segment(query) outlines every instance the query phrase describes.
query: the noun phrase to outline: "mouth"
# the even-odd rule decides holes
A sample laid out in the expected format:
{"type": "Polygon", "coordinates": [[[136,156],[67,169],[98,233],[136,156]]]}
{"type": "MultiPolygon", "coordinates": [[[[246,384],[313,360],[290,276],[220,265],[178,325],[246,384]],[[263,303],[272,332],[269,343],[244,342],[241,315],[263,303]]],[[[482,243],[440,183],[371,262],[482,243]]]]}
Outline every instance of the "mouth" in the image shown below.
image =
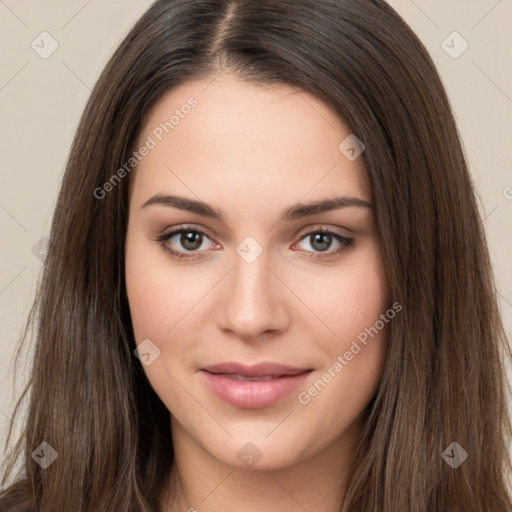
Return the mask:
{"type": "Polygon", "coordinates": [[[236,407],[244,409],[255,409],[267,407],[277,402],[289,394],[303,383],[313,370],[312,369],[292,367],[275,363],[261,363],[251,366],[244,365],[240,363],[228,362],[202,368],[201,372],[204,376],[207,385],[218,398],[236,407]]]}
{"type": "Polygon", "coordinates": [[[236,375],[243,377],[264,377],[275,378],[285,376],[291,376],[300,374],[312,369],[308,368],[292,367],[278,363],[270,362],[264,362],[252,365],[247,365],[236,362],[225,362],[201,368],[203,370],[213,374],[236,375]]]}
{"type": "Polygon", "coordinates": [[[212,375],[216,375],[235,380],[240,381],[265,381],[272,380],[288,376],[290,375],[273,375],[251,376],[243,375],[239,374],[221,373],[212,373],[212,375]]]}

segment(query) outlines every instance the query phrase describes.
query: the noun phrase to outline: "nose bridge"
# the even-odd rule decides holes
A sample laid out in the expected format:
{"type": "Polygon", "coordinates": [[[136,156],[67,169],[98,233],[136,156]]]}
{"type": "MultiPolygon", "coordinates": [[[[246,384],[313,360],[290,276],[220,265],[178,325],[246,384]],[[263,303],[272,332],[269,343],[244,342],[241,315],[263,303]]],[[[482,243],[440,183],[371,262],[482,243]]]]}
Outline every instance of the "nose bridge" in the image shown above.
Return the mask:
{"type": "Polygon", "coordinates": [[[268,267],[271,263],[268,252],[256,246],[252,240],[244,240],[237,248],[233,263],[233,268],[228,277],[226,284],[226,292],[224,300],[220,301],[221,312],[220,317],[221,327],[232,331],[242,337],[253,337],[262,332],[282,329],[286,325],[287,317],[285,298],[279,289],[279,284],[273,274],[268,267]]]}
{"type": "Polygon", "coordinates": [[[269,272],[268,268],[269,261],[266,253],[260,255],[252,260],[248,260],[238,254],[234,263],[234,268],[232,274],[232,278],[234,282],[233,295],[237,298],[239,302],[243,303],[248,300],[252,301],[266,299],[270,297],[265,297],[269,291],[269,272]]]}

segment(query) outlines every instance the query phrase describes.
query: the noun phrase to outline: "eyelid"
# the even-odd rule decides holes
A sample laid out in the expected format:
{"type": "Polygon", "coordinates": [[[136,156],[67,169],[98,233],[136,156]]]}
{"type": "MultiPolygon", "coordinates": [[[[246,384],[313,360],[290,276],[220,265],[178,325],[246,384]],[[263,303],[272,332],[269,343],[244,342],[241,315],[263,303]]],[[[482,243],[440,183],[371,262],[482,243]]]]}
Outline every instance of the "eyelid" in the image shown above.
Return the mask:
{"type": "MultiPolygon", "coordinates": [[[[197,227],[191,224],[183,224],[174,227],[167,231],[156,237],[155,241],[160,242],[163,248],[176,259],[190,259],[203,258],[202,254],[209,250],[205,250],[193,252],[187,252],[174,249],[164,243],[179,233],[188,231],[198,233],[209,239],[216,245],[220,245],[209,233],[208,229],[201,227],[197,227]]],[[[335,250],[321,251],[317,252],[313,251],[304,251],[314,258],[327,258],[335,255],[352,245],[354,239],[339,232],[340,227],[334,228],[324,225],[316,225],[318,226],[305,228],[302,232],[295,234],[294,238],[298,237],[298,240],[294,243],[292,247],[306,239],[307,237],[317,233],[331,234],[338,242],[344,246],[335,250]]]]}
{"type": "Polygon", "coordinates": [[[180,225],[174,226],[168,230],[166,230],[160,235],[155,238],[156,241],[163,241],[167,240],[171,237],[182,231],[187,231],[196,232],[201,234],[207,237],[218,245],[220,245],[210,233],[209,230],[201,226],[196,226],[192,224],[184,224],[180,225]]]}
{"type": "Polygon", "coordinates": [[[294,235],[294,238],[298,237],[298,238],[302,239],[306,236],[318,232],[327,232],[334,233],[342,237],[348,239],[352,237],[348,234],[343,234],[340,230],[350,231],[346,228],[342,228],[339,226],[334,227],[330,225],[320,223],[313,225],[313,227],[309,226],[306,228],[298,230],[294,235]]]}
{"type": "MultiPolygon", "coordinates": [[[[162,234],[157,236],[156,241],[162,241],[166,240],[171,236],[183,230],[188,230],[200,233],[206,236],[219,245],[221,245],[215,241],[215,237],[211,235],[208,229],[203,227],[192,224],[183,224],[175,226],[165,231],[162,234]]],[[[346,235],[338,231],[341,227],[334,227],[324,224],[318,224],[313,227],[309,227],[301,229],[295,232],[292,237],[302,239],[306,236],[319,231],[324,232],[329,232],[337,234],[342,237],[348,239],[352,237],[350,235],[346,235]]],[[[346,227],[344,231],[349,231],[346,227]]]]}
{"type": "Polygon", "coordinates": [[[325,226],[318,226],[315,228],[308,228],[306,232],[299,236],[299,240],[294,243],[292,247],[299,244],[313,235],[318,233],[327,234],[336,240],[341,245],[336,250],[329,249],[326,251],[304,251],[311,259],[322,259],[327,260],[331,257],[334,257],[340,254],[354,244],[354,238],[342,234],[337,230],[340,228],[333,228],[323,225],[325,226]]]}

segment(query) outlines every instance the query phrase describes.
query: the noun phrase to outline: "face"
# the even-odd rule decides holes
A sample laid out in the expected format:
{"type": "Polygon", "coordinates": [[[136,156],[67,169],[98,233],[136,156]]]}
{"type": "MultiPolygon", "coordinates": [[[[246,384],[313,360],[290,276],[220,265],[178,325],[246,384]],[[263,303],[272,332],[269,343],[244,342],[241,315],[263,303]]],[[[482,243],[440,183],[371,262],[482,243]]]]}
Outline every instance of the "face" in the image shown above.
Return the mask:
{"type": "Polygon", "coordinates": [[[135,337],[149,382],[170,412],[175,443],[178,436],[220,462],[244,468],[253,459],[261,469],[283,468],[341,445],[361,424],[361,413],[376,392],[384,362],[391,308],[373,212],[371,191],[362,156],[355,158],[350,128],[313,95],[284,86],[257,86],[223,73],[217,80],[189,82],[167,94],[151,111],[138,138],[141,160],[131,177],[129,217],[126,245],[126,283],[135,337]]]}

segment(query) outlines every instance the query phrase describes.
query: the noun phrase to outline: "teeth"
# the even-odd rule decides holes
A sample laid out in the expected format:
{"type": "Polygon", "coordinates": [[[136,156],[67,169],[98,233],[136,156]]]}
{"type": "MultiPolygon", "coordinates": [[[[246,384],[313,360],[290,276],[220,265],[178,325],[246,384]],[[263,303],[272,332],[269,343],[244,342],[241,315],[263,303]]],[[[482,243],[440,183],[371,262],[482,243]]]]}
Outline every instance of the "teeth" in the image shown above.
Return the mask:
{"type": "Polygon", "coordinates": [[[266,381],[275,379],[281,377],[277,375],[257,376],[250,377],[237,374],[219,374],[232,379],[240,381],[266,381]]]}

